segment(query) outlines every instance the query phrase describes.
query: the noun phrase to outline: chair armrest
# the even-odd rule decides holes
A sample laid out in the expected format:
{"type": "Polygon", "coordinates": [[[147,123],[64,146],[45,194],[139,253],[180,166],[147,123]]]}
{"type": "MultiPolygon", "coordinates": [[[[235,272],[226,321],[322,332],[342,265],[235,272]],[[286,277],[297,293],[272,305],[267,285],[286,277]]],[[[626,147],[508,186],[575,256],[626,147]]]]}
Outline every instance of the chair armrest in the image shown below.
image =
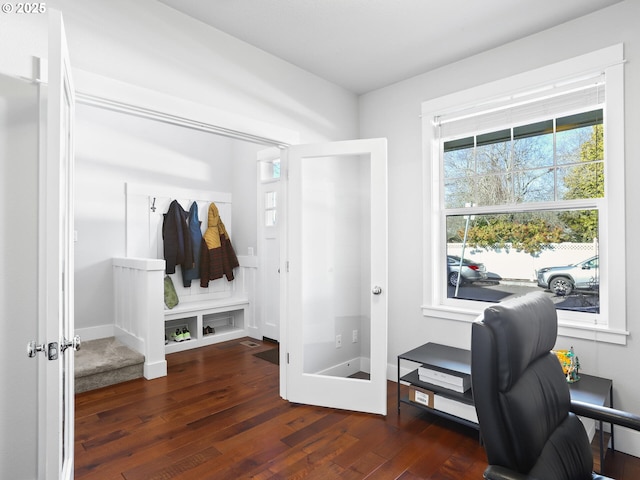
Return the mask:
{"type": "Polygon", "coordinates": [[[528,480],[531,478],[527,475],[514,471],[502,466],[493,465],[489,465],[486,469],[484,473],[484,478],[488,480],[528,480]]]}
{"type": "Polygon", "coordinates": [[[587,417],[595,420],[613,424],[640,431],[640,416],[635,414],[619,410],[578,401],[571,400],[570,410],[577,415],[587,417]]]}

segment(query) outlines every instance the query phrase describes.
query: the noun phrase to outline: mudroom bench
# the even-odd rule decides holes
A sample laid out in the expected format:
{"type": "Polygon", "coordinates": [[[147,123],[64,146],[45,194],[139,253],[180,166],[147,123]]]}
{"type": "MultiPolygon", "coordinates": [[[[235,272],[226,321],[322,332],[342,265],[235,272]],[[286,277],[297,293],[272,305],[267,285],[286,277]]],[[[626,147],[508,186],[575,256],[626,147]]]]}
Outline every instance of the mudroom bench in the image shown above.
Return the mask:
{"type": "Polygon", "coordinates": [[[181,302],[173,308],[164,310],[165,332],[165,350],[167,354],[229,340],[240,338],[246,336],[245,319],[249,303],[248,297],[239,296],[226,298],[181,302]],[[189,331],[190,340],[175,341],[171,335],[178,330],[182,332],[185,328],[189,331]]]}
{"type": "Polygon", "coordinates": [[[240,338],[247,336],[249,328],[249,310],[250,302],[244,286],[245,276],[242,268],[238,269],[236,279],[231,282],[222,279],[212,282],[208,289],[201,289],[197,284],[190,290],[183,288],[174,277],[179,302],[173,309],[167,309],[164,304],[164,290],[165,260],[159,259],[121,257],[112,259],[114,282],[114,330],[116,338],[129,347],[145,356],[144,375],[147,380],[167,375],[166,354],[240,338]],[[189,330],[189,340],[174,341],[171,333],[189,330]]]}

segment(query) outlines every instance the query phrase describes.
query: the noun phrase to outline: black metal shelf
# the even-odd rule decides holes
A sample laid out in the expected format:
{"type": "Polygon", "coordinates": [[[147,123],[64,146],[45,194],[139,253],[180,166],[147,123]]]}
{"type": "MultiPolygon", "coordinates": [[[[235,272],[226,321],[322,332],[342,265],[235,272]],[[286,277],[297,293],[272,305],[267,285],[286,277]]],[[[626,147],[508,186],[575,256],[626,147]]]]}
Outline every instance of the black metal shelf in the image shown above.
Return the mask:
{"type": "MultiPolygon", "coordinates": [[[[421,388],[422,388],[451,399],[470,405],[474,405],[474,403],[471,389],[468,389],[466,392],[462,393],[433,384],[424,382],[419,379],[418,369],[417,369],[404,376],[399,380],[421,388]]],[[[414,405],[414,402],[410,403],[414,405]]]]}
{"type": "Polygon", "coordinates": [[[417,388],[431,392],[435,395],[467,405],[474,406],[471,388],[463,393],[438,385],[421,381],[417,369],[401,377],[400,372],[400,365],[403,360],[430,366],[440,370],[447,371],[457,374],[470,375],[470,355],[469,351],[432,343],[428,343],[397,356],[398,383],[398,413],[400,413],[400,407],[402,403],[410,405],[435,415],[470,427],[479,430],[479,425],[474,421],[410,400],[408,396],[401,396],[400,388],[401,382],[417,388]]]}

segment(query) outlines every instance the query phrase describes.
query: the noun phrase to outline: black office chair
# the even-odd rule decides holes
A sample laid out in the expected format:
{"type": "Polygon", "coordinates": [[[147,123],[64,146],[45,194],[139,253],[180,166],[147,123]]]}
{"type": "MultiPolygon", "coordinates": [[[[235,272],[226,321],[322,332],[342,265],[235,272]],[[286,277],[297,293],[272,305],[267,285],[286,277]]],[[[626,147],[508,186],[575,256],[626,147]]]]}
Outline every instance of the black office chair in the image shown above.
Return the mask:
{"type": "Polygon", "coordinates": [[[576,414],[640,430],[640,417],[622,411],[571,401],[569,388],[557,357],[550,351],[556,343],[557,331],[557,314],[552,301],[543,292],[536,292],[487,308],[482,317],[472,325],[471,372],[473,397],[489,465],[484,473],[484,478],[499,480],[532,479],[546,480],[601,479],[607,478],[593,473],[592,449],[586,432],[576,414]]]}

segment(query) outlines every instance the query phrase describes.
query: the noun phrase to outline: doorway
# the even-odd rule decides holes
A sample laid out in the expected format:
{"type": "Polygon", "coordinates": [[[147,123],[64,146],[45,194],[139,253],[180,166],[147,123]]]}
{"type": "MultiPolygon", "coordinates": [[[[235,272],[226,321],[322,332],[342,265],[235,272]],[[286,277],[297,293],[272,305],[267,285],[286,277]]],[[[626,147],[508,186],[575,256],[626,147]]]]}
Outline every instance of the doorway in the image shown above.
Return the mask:
{"type": "Polygon", "coordinates": [[[281,267],[280,263],[282,202],[283,198],[281,175],[281,149],[273,148],[258,153],[258,210],[257,214],[258,250],[260,261],[259,283],[260,287],[258,319],[263,338],[269,340],[280,342],[280,295],[281,267]]]}

